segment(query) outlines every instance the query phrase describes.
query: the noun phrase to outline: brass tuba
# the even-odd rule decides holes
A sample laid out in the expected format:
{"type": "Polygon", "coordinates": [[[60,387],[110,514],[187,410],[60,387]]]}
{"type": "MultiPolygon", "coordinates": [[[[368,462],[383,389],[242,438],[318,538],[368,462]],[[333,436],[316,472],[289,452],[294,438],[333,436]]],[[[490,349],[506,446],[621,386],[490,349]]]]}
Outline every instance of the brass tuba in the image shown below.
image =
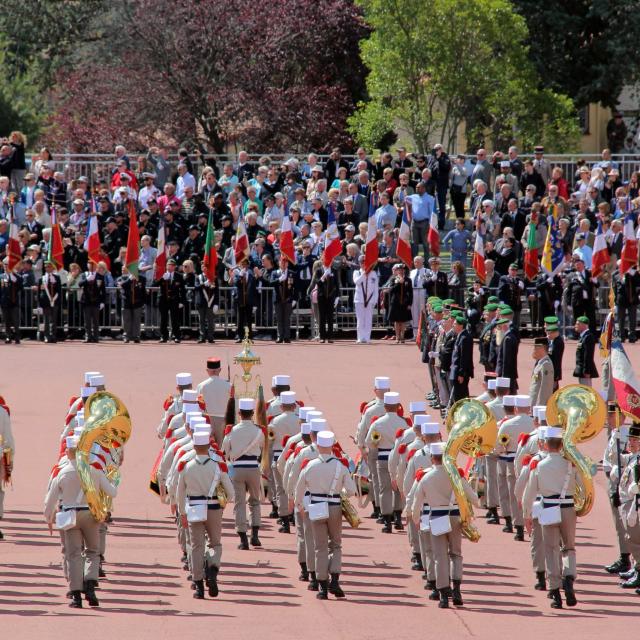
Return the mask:
{"type": "Polygon", "coordinates": [[[592,478],[596,470],[596,465],[589,457],[580,453],[576,445],[589,441],[598,435],[605,425],[607,414],[606,404],[599,394],[591,388],[583,385],[573,384],[559,389],[552,395],[547,404],[547,424],[558,425],[564,430],[563,437],[564,457],[574,465],[582,480],[582,486],[577,482],[574,494],[575,509],[578,516],[588,515],[593,505],[595,496],[592,478]]]}
{"type": "Polygon", "coordinates": [[[345,493],[341,493],[341,508],[342,514],[345,519],[352,529],[358,528],[361,523],[358,513],[354,506],[353,506],[345,493]]]}
{"type": "Polygon", "coordinates": [[[496,420],[491,410],[478,400],[467,398],[458,401],[452,406],[448,414],[445,425],[448,433],[448,437],[443,458],[443,464],[451,482],[455,498],[460,511],[462,534],[472,542],[477,542],[480,538],[480,532],[472,525],[473,508],[465,493],[457,466],[457,457],[460,451],[471,457],[480,457],[493,451],[496,443],[498,429],[496,420]]]}
{"type": "Polygon", "coordinates": [[[77,468],[82,488],[85,493],[89,508],[94,518],[100,522],[104,521],[111,508],[111,499],[96,487],[91,471],[90,454],[100,446],[104,452],[109,451],[109,458],[106,464],[105,473],[108,480],[117,487],[120,481],[120,467],[123,456],[123,447],[131,435],[131,420],[127,409],[120,399],[107,391],[98,391],[88,398],[84,406],[85,424],[79,440],[76,455],[77,468]]]}

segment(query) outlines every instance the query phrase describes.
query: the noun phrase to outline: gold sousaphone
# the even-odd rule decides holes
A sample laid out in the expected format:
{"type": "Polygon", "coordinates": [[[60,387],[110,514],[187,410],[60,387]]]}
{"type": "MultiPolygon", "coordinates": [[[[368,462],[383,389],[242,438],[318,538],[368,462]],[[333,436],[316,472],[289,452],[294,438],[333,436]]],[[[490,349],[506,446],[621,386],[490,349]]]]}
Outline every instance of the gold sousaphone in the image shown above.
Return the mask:
{"type": "Polygon", "coordinates": [[[474,399],[467,398],[458,401],[453,405],[448,413],[445,426],[449,435],[447,440],[443,457],[443,464],[451,482],[455,498],[460,511],[462,534],[472,542],[477,542],[481,537],[479,532],[472,523],[473,511],[471,503],[465,494],[464,489],[457,465],[457,456],[461,452],[471,457],[481,457],[492,452],[496,444],[498,427],[493,413],[481,402],[474,399]]]}
{"type": "Polygon", "coordinates": [[[98,391],[88,398],[84,406],[85,425],[79,439],[76,455],[77,469],[90,511],[97,521],[103,522],[111,508],[112,499],[96,486],[91,470],[90,454],[100,448],[104,453],[109,452],[105,470],[106,478],[117,487],[120,481],[120,468],[123,458],[123,447],[130,437],[132,428],[131,421],[127,408],[119,398],[106,391],[98,391]]]}

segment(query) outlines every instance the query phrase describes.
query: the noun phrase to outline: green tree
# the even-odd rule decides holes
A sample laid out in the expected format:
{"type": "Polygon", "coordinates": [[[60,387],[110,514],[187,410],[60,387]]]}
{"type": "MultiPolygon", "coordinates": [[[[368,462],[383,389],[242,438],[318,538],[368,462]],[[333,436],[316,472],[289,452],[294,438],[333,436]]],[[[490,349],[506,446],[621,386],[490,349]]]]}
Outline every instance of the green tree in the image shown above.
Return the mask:
{"type": "MultiPolygon", "coordinates": [[[[359,3],[372,30],[371,36],[362,42],[361,53],[369,72],[367,83],[370,101],[360,105],[350,122],[352,134],[363,144],[371,146],[385,125],[407,130],[418,151],[425,152],[438,140],[451,147],[460,123],[466,122],[469,142],[481,141],[488,135],[495,145],[536,134],[559,117],[563,117],[562,128],[577,131],[571,124],[576,114],[557,109],[553,99],[543,111],[531,114],[531,102],[547,105],[538,98],[540,79],[528,59],[528,52],[524,42],[528,35],[526,23],[507,0],[360,0],[359,3]]],[[[558,102],[566,104],[564,96],[558,96],[558,102]]]]}

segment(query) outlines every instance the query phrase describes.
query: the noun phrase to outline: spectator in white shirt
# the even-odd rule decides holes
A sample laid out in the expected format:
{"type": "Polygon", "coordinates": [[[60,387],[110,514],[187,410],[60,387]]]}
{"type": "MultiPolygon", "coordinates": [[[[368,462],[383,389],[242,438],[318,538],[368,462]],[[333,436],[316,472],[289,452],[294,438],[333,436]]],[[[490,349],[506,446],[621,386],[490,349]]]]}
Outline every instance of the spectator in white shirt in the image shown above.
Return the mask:
{"type": "Polygon", "coordinates": [[[187,165],[181,162],[178,166],[178,170],[179,176],[176,182],[176,196],[181,200],[183,199],[185,187],[190,186],[192,187],[195,193],[196,187],[196,182],[194,176],[188,172],[187,165]]]}

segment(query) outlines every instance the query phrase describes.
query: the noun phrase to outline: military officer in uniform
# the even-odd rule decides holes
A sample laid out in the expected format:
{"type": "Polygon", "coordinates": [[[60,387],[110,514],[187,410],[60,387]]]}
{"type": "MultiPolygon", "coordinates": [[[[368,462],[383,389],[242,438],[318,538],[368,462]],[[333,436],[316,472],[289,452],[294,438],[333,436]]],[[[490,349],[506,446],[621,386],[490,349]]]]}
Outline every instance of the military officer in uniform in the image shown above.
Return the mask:
{"type": "Polygon", "coordinates": [[[128,343],[132,340],[135,344],[140,343],[140,339],[142,315],[142,310],[146,302],[146,279],[137,277],[136,275],[129,273],[127,268],[123,266],[123,275],[118,281],[118,288],[120,289],[122,297],[122,318],[124,334],[123,342],[128,343]]]}
{"type": "Polygon", "coordinates": [[[449,375],[452,391],[449,402],[450,406],[458,400],[469,397],[469,380],[474,376],[473,359],[473,339],[467,328],[467,321],[463,316],[457,315],[454,321],[454,329],[456,336],[449,375]]]}
{"type": "Polygon", "coordinates": [[[240,538],[239,549],[249,550],[249,543],[247,536],[248,524],[246,495],[249,494],[249,506],[251,517],[251,545],[258,547],[262,546],[259,539],[260,519],[260,509],[261,475],[259,465],[262,449],[266,445],[264,431],[252,421],[256,401],[252,398],[240,398],[238,402],[240,421],[224,437],[222,447],[226,457],[234,467],[233,482],[235,496],[234,511],[236,530],[240,538]]]}
{"type": "Polygon", "coordinates": [[[554,384],[553,391],[555,392],[559,387],[559,383],[562,378],[562,363],[564,351],[564,340],[560,333],[558,324],[560,320],[555,316],[549,316],[544,318],[546,336],[549,342],[549,356],[552,360],[554,371],[554,384]]]}
{"type": "Polygon", "coordinates": [[[38,282],[38,305],[42,313],[44,320],[44,343],[53,343],[57,342],[57,335],[58,319],[62,304],[62,290],[61,279],[55,272],[56,264],[48,260],[45,263],[45,273],[38,282]]]}
{"type": "Polygon", "coordinates": [[[218,485],[222,485],[227,500],[234,500],[234,488],[228,476],[226,464],[214,460],[210,453],[210,437],[209,426],[205,424],[204,428],[197,428],[192,437],[195,456],[185,466],[180,476],[177,494],[177,505],[180,513],[188,522],[192,578],[195,585],[194,598],[200,599],[204,598],[204,588],[203,579],[206,574],[209,596],[214,597],[218,596],[217,576],[219,571],[222,552],[222,520],[224,505],[219,503],[218,485]],[[204,513],[195,514],[198,504],[204,513]],[[207,537],[207,546],[205,555],[205,532],[207,537]]]}
{"type": "Polygon", "coordinates": [[[519,333],[512,319],[512,311],[508,308],[501,311],[501,319],[497,321],[497,329],[503,333],[503,337],[499,347],[496,368],[497,377],[508,377],[511,382],[510,394],[517,394],[518,386],[518,372],[517,367],[520,338],[519,333]]]}
{"type": "Polygon", "coordinates": [[[297,275],[293,268],[289,268],[289,261],[286,256],[281,255],[279,262],[279,269],[274,270],[272,277],[272,281],[274,289],[275,310],[277,329],[277,343],[291,343],[291,321],[292,307],[295,295],[296,287],[296,279],[297,275]]]}
{"type": "Polygon", "coordinates": [[[181,322],[180,311],[184,307],[185,297],[184,279],[182,275],[176,271],[176,261],[172,258],[167,261],[167,269],[160,279],[154,281],[154,286],[160,288],[159,302],[160,318],[160,343],[167,343],[169,335],[169,321],[170,319],[172,336],[174,343],[179,343],[181,338],[181,333],[180,326],[181,322]]]}
{"type": "Polygon", "coordinates": [[[571,273],[567,281],[564,295],[567,307],[575,319],[582,315],[587,317],[590,328],[595,329],[595,324],[596,302],[594,292],[595,283],[592,278],[591,273],[585,266],[583,258],[579,254],[574,254],[572,259],[575,267],[575,272],[571,273]]]}
{"type": "Polygon", "coordinates": [[[530,402],[531,406],[542,405],[546,405],[553,392],[554,386],[554,370],[553,363],[548,354],[549,346],[549,340],[545,337],[534,338],[533,357],[535,363],[529,391],[530,402]]]}
{"type": "Polygon", "coordinates": [[[637,327],[637,308],[639,300],[640,286],[640,274],[635,266],[622,275],[620,275],[621,260],[617,261],[618,270],[613,274],[612,283],[615,297],[616,317],[620,338],[623,342],[628,337],[630,343],[635,343],[637,339],[636,331],[637,327]],[[627,330],[627,319],[628,321],[628,333],[627,330]]]}
{"type": "Polygon", "coordinates": [[[205,273],[201,273],[196,276],[194,288],[195,296],[195,304],[197,308],[199,317],[199,334],[198,343],[202,344],[207,341],[211,344],[215,342],[214,338],[215,326],[215,315],[219,308],[219,289],[215,280],[211,281],[205,273]]]}
{"type": "MultiPolygon", "coordinates": [[[[10,410],[4,403],[4,399],[0,396],[0,520],[2,520],[4,511],[4,486],[5,480],[11,476],[15,451],[15,445],[11,425],[10,410]]],[[[3,540],[3,534],[0,529],[0,540],[3,540]]]]}
{"type": "MultiPolygon", "coordinates": [[[[446,443],[437,442],[430,445],[432,467],[417,484],[412,505],[412,517],[417,524],[421,522],[424,505],[429,507],[429,524],[431,539],[431,546],[435,564],[436,586],[440,597],[439,608],[448,608],[450,597],[454,605],[459,606],[463,605],[460,588],[463,576],[462,533],[459,506],[452,500],[453,486],[443,463],[443,456],[446,443]],[[441,518],[449,518],[449,530],[444,532],[436,531],[435,521],[441,518]]],[[[479,503],[478,497],[465,478],[460,478],[466,496],[476,507],[479,503]]]]}
{"type": "MultiPolygon", "coordinates": [[[[500,520],[498,512],[499,501],[498,480],[498,459],[496,454],[492,453],[484,456],[486,485],[485,490],[485,496],[487,511],[487,524],[500,524],[500,520]]],[[[511,379],[504,377],[496,377],[495,381],[496,389],[496,397],[485,404],[492,412],[498,422],[506,417],[503,401],[504,397],[508,394],[511,387],[511,379]]]]}
{"type": "Polygon", "coordinates": [[[85,342],[90,343],[97,343],[99,340],[99,313],[104,309],[106,300],[106,293],[103,275],[96,271],[96,263],[89,261],[86,272],[80,278],[79,285],[82,295],[82,302],[84,314],[85,330],[86,334],[85,338],[85,342]]]}
{"type": "Polygon", "coordinates": [[[562,429],[555,426],[548,426],[546,432],[546,445],[549,455],[537,464],[530,464],[530,477],[524,492],[522,504],[527,532],[532,533],[532,507],[537,497],[541,496],[541,513],[538,520],[542,526],[545,552],[545,562],[550,591],[551,607],[555,609],[562,608],[561,586],[563,587],[567,606],[575,606],[577,601],[573,586],[576,574],[575,536],[576,526],[576,514],[573,498],[577,487],[581,485],[581,479],[570,461],[562,454],[562,429]],[[560,521],[545,515],[544,509],[559,507],[560,521]]]}
{"type": "MultiPolygon", "coordinates": [[[[81,594],[83,590],[90,606],[100,606],[94,590],[98,582],[100,556],[100,537],[99,524],[90,512],[84,490],[81,485],[76,463],[76,452],[78,441],[77,436],[67,436],[66,443],[68,463],[52,481],[45,499],[44,515],[51,531],[55,523],[59,523],[62,515],[70,511],[74,511],[75,521],[71,527],[65,530],[64,538],[69,574],[69,587],[72,600],[70,604],[71,608],[82,608],[81,594]],[[57,515],[59,504],[61,515],[57,515]]],[[[108,496],[115,497],[118,491],[107,479],[105,473],[90,467],[96,486],[108,496]]]]}
{"type": "Polygon", "coordinates": [[[495,324],[497,317],[498,304],[490,303],[484,307],[484,325],[479,337],[480,362],[484,367],[486,372],[495,372],[496,361],[491,357],[491,342],[492,336],[495,330],[495,324]]]}
{"type": "Polygon", "coordinates": [[[581,316],[576,319],[575,328],[576,332],[579,336],[579,340],[576,351],[576,366],[574,370],[573,375],[578,378],[579,383],[588,386],[592,386],[592,379],[599,377],[594,358],[596,342],[596,338],[589,327],[589,319],[585,316],[581,316]]]}
{"type": "Polygon", "coordinates": [[[508,266],[508,275],[501,276],[499,283],[498,296],[502,303],[509,306],[513,311],[513,323],[517,330],[520,326],[520,317],[522,306],[522,296],[525,290],[525,285],[523,280],[518,277],[518,265],[514,263],[508,266]]]}
{"type": "Polygon", "coordinates": [[[20,309],[21,293],[23,289],[23,281],[21,277],[15,273],[8,271],[8,258],[5,258],[3,262],[6,273],[0,273],[0,305],[5,324],[5,341],[8,345],[13,339],[17,345],[20,343],[20,309]]]}
{"type": "Polygon", "coordinates": [[[426,276],[426,282],[425,284],[428,297],[435,296],[443,300],[447,299],[449,295],[449,288],[447,274],[441,271],[440,270],[440,258],[433,256],[429,260],[429,271],[426,276]]]}
{"type": "Polygon", "coordinates": [[[202,381],[197,387],[198,394],[202,395],[205,405],[205,411],[210,420],[212,432],[216,442],[220,446],[223,440],[224,428],[224,419],[231,388],[231,383],[220,376],[221,372],[221,362],[219,358],[212,357],[207,359],[206,367],[208,378],[202,381]]]}
{"type": "Polygon", "coordinates": [[[353,274],[353,281],[355,288],[354,301],[357,323],[357,343],[362,344],[366,344],[370,343],[373,316],[376,304],[378,303],[379,291],[379,284],[377,272],[373,268],[367,273],[364,267],[365,259],[364,255],[359,255],[359,269],[355,270],[353,274]]]}
{"type": "Polygon", "coordinates": [[[295,494],[298,511],[303,508],[305,495],[308,494],[308,511],[313,530],[316,574],[319,585],[318,599],[326,600],[330,592],[337,598],[343,598],[345,595],[339,583],[342,559],[342,524],[341,493],[351,496],[356,494],[356,487],[346,465],[332,453],[336,438],[331,431],[322,431],[317,434],[318,457],[305,465],[296,484],[295,494]]]}

